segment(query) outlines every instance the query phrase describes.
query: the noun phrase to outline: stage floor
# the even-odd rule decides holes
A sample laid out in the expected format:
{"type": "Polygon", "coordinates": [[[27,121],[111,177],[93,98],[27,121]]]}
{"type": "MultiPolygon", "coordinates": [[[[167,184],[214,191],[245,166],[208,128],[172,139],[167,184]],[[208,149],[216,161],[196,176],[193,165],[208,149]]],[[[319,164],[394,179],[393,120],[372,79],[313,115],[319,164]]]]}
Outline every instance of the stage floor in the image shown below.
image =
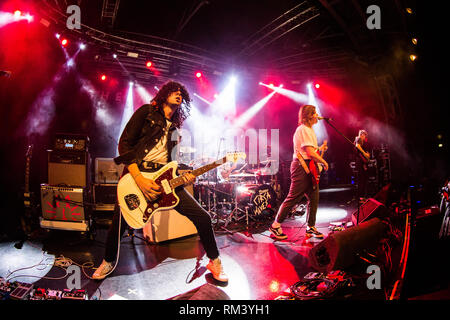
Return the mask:
{"type": "MultiPolygon", "coordinates": [[[[81,266],[81,280],[78,284],[80,288],[86,290],[89,299],[110,300],[166,300],[199,288],[208,283],[213,285],[221,299],[240,300],[274,300],[308,273],[314,271],[309,262],[308,253],[321,239],[309,238],[305,237],[306,225],[306,215],[296,214],[286,219],[283,225],[283,230],[288,236],[288,240],[278,241],[272,239],[268,230],[270,219],[250,223],[247,231],[245,220],[230,224],[227,232],[216,229],[216,238],[224,270],[230,278],[228,284],[222,284],[214,280],[206,267],[208,260],[196,235],[157,244],[149,244],[141,239],[143,233],[139,230],[135,230],[135,237],[124,236],[121,241],[119,259],[117,266],[113,273],[104,280],[98,281],[89,278],[102,261],[108,223],[96,223],[97,227],[93,239],[89,239],[77,231],[44,230],[40,239],[26,240],[21,249],[16,248],[17,241],[0,243],[0,276],[10,281],[33,283],[35,288],[62,290],[69,287],[69,281],[74,285],[72,273],[66,274],[65,268],[57,266],[55,262],[64,263],[65,258],[71,259],[76,265],[81,266]]],[[[349,188],[321,189],[321,198],[317,215],[317,227],[326,237],[330,232],[330,223],[347,223],[351,221],[351,214],[356,210],[356,202],[349,203],[353,195],[349,188]]],[[[369,296],[362,296],[362,299],[385,299],[383,290],[372,290],[369,296]]],[[[107,221],[112,216],[108,212],[96,213],[98,220],[107,221]]]]}
{"type": "MultiPolygon", "coordinates": [[[[90,299],[100,299],[165,300],[187,292],[208,283],[214,284],[232,300],[270,300],[274,299],[309,272],[314,271],[308,263],[308,252],[320,239],[305,237],[306,223],[306,214],[290,216],[283,224],[283,229],[289,238],[284,241],[277,241],[270,237],[268,229],[269,219],[257,222],[250,222],[247,233],[245,220],[229,224],[227,232],[216,230],[216,238],[224,269],[229,277],[229,282],[224,285],[214,280],[206,267],[208,260],[196,235],[157,244],[149,244],[139,238],[143,233],[139,230],[135,231],[135,237],[123,236],[120,247],[120,257],[115,271],[108,277],[100,282],[88,278],[94,271],[89,262],[97,267],[102,261],[108,225],[97,226],[94,239],[90,241],[77,232],[57,230],[45,230],[43,238],[26,241],[21,249],[13,247],[18,241],[0,243],[0,276],[9,280],[31,283],[36,287],[48,289],[61,290],[68,287],[69,277],[64,269],[54,265],[55,260],[64,262],[64,258],[68,258],[78,265],[84,265],[81,274],[81,288],[87,291],[90,299]]],[[[354,209],[346,203],[351,195],[348,188],[321,190],[322,199],[318,209],[316,226],[326,237],[331,222],[348,222],[354,209]]],[[[109,215],[104,212],[97,214],[107,220],[109,215]]]]}

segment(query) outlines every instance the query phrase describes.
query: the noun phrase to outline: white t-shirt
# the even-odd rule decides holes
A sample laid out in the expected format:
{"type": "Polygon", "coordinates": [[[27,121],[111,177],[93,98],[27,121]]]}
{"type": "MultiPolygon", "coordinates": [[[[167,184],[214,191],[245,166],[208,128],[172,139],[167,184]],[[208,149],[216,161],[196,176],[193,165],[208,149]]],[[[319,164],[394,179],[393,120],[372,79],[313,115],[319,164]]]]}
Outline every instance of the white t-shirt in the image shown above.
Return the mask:
{"type": "Polygon", "coordinates": [[[317,138],[313,129],[302,124],[302,125],[298,126],[294,134],[293,139],[293,144],[294,148],[293,159],[297,158],[296,151],[297,149],[301,154],[305,160],[310,158],[306,153],[304,147],[309,146],[313,147],[317,152],[318,148],[317,138]]]}
{"type": "Polygon", "coordinates": [[[169,129],[172,123],[172,122],[166,120],[166,126],[167,127],[163,128],[164,132],[161,138],[156,144],[147,154],[144,158],[143,160],[146,161],[155,163],[166,164],[168,163],[168,150],[167,146],[168,136],[169,129]]]}

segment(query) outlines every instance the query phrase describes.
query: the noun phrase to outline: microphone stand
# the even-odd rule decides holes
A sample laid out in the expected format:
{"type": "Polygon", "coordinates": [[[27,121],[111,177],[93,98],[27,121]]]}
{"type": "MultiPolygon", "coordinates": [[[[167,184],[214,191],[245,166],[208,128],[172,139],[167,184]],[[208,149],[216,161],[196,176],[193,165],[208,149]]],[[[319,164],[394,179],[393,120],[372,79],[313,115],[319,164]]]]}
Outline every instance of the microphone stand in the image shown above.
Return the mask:
{"type": "MultiPolygon", "coordinates": [[[[356,151],[357,152],[359,151],[354,143],[350,140],[342,133],[332,124],[330,122],[331,119],[329,118],[320,118],[323,120],[329,125],[337,132],[348,142],[349,142],[356,151]]],[[[360,208],[360,202],[358,198],[357,200],[357,213],[356,224],[360,223],[359,222],[360,208]]],[[[360,174],[358,171],[358,186],[359,188],[360,180],[359,182],[360,174]]]]}

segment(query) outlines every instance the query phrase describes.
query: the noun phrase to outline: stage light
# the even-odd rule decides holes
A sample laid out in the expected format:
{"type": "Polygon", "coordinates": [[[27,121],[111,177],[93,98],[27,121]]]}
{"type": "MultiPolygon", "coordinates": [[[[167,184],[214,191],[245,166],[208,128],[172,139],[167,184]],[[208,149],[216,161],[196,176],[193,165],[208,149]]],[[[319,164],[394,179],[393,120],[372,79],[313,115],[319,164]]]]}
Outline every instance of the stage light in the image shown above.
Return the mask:
{"type": "Polygon", "coordinates": [[[101,75],[100,79],[103,81],[105,81],[107,77],[105,76],[107,75],[102,74],[104,75],[101,75]]]}
{"type": "Polygon", "coordinates": [[[146,63],[146,67],[148,68],[152,67],[152,62],[151,61],[147,61],[146,63]]]}
{"type": "Polygon", "coordinates": [[[79,46],[80,50],[84,50],[86,47],[87,46],[83,43],[82,42],[79,46]]]}
{"type": "Polygon", "coordinates": [[[67,46],[68,42],[68,40],[64,38],[64,39],[61,40],[61,44],[63,47],[67,46]]]}
{"type": "Polygon", "coordinates": [[[406,12],[409,14],[412,14],[413,12],[414,11],[410,8],[406,8],[406,12]]]}
{"type": "Polygon", "coordinates": [[[33,16],[29,14],[27,14],[23,17],[29,22],[33,21],[33,16]]]}
{"type": "Polygon", "coordinates": [[[113,58],[116,59],[117,59],[117,54],[113,54],[113,58]]]}
{"type": "MultiPolygon", "coordinates": [[[[124,131],[125,126],[131,117],[133,113],[134,108],[134,104],[133,93],[134,89],[133,82],[129,80],[129,86],[127,92],[127,96],[125,105],[123,111],[121,122],[118,133],[120,136],[120,133],[124,131]]],[[[117,136],[116,140],[118,143],[119,139],[119,136],[117,136]]]]}
{"type": "Polygon", "coordinates": [[[417,56],[413,54],[412,53],[409,57],[411,61],[415,61],[417,58],[417,56]]]}
{"type": "Polygon", "coordinates": [[[316,83],[315,86],[316,89],[319,89],[320,88],[320,84],[316,83]]]}
{"type": "Polygon", "coordinates": [[[21,15],[22,14],[20,10],[16,10],[15,12],[14,10],[14,17],[17,19],[19,19],[21,15]]]}
{"type": "Polygon", "coordinates": [[[58,33],[56,33],[55,36],[57,39],[60,39],[60,34],[58,33]]]}
{"type": "Polygon", "coordinates": [[[200,72],[196,72],[195,76],[198,78],[201,78],[202,77],[202,73],[200,72]]]}
{"type": "Polygon", "coordinates": [[[273,82],[272,84],[271,82],[269,85],[270,88],[273,88],[274,86],[273,82]]]}
{"type": "Polygon", "coordinates": [[[418,40],[416,39],[418,38],[412,38],[411,40],[414,45],[417,45],[418,40]]]}

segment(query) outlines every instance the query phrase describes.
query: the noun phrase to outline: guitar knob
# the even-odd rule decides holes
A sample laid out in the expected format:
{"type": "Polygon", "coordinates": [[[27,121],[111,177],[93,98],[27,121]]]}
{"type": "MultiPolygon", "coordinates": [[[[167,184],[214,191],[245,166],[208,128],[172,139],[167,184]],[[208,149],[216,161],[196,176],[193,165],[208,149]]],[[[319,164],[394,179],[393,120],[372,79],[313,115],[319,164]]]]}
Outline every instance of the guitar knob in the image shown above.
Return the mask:
{"type": "Polygon", "coordinates": [[[148,208],[147,211],[147,213],[151,213],[153,210],[150,208],[148,208]]]}
{"type": "Polygon", "coordinates": [[[156,202],[154,205],[155,208],[158,208],[159,206],[156,202]]]}

